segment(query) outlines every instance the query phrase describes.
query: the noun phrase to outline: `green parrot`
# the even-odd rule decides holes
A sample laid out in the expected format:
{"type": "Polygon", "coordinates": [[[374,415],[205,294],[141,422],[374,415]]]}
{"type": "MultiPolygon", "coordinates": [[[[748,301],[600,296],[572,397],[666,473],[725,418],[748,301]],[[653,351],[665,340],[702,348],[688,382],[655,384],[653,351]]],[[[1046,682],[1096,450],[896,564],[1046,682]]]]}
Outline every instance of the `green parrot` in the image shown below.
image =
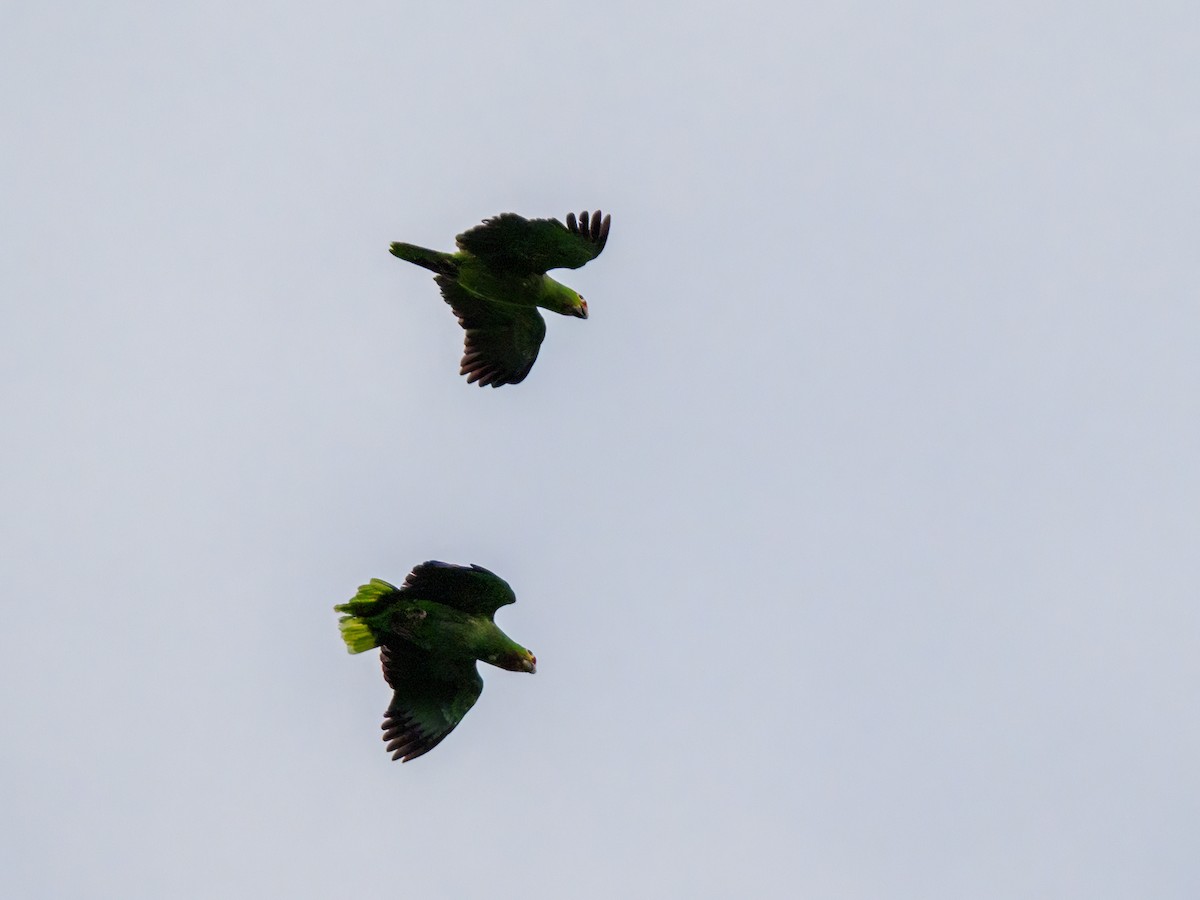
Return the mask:
{"type": "Polygon", "coordinates": [[[556,219],[526,219],[513,213],[502,213],[455,237],[459,252],[445,253],[405,243],[392,243],[390,253],[434,272],[445,302],[451,306],[466,334],[460,374],[468,376],[468,382],[495,387],[522,382],[532,368],[547,328],[537,308],[587,319],[587,303],[578,293],[544,274],[552,268],[579,268],[602,253],[607,240],[611,216],[583,211],[578,219],[570,212],[565,226],[556,219]]]}
{"type": "Polygon", "coordinates": [[[479,697],[484,685],[476,666],[478,660],[513,671],[534,673],[536,669],[536,656],[503,633],[492,620],[497,609],[516,600],[510,585],[493,573],[475,564],[468,567],[430,560],[414,568],[399,589],[377,578],[360,587],[352,600],[333,608],[342,614],[339,629],[350,653],[360,653],[378,646],[385,679],[395,692],[382,724],[388,751],[405,762],[425,754],[442,741],[459,723],[479,697]]]}

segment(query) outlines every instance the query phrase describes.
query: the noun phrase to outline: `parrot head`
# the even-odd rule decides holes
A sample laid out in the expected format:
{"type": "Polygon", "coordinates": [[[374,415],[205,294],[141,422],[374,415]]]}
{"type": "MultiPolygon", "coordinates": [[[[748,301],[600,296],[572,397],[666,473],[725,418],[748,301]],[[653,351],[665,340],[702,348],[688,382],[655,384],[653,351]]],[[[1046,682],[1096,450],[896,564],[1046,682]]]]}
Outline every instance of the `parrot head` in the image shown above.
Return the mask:
{"type": "Polygon", "coordinates": [[[585,319],[589,316],[586,302],[581,295],[571,288],[556,281],[547,275],[543,275],[540,282],[540,298],[537,305],[563,315],[573,316],[585,319]]]}
{"type": "Polygon", "coordinates": [[[536,657],[529,651],[522,648],[488,657],[488,662],[506,670],[532,673],[536,673],[536,657]]]}

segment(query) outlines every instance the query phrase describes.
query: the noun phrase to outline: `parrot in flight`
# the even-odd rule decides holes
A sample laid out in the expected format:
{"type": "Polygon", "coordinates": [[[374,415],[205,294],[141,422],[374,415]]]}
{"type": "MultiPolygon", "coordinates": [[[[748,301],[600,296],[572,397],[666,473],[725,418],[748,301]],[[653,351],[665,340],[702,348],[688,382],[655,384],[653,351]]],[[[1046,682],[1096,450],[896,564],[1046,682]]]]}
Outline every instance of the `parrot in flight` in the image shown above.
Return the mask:
{"type": "Polygon", "coordinates": [[[492,621],[497,608],[517,601],[509,584],[485,568],[429,561],[415,567],[399,588],[377,578],[360,587],[352,599],[333,608],[342,615],[339,625],[346,646],[353,655],[379,646],[383,674],[394,693],[383,722],[383,738],[393,759],[409,761],[430,751],[457,726],[479,697],[483,687],[477,660],[511,671],[535,673],[536,656],[510,638],[492,621]]]}
{"type": "Polygon", "coordinates": [[[575,291],[545,274],[549,269],[580,267],[599,255],[607,242],[611,216],[583,211],[577,219],[574,213],[568,214],[565,225],[556,219],[528,219],[513,213],[502,213],[455,237],[458,252],[445,253],[405,243],[391,243],[390,252],[397,257],[433,271],[445,302],[452,308],[466,334],[460,373],[471,383],[494,387],[522,382],[532,368],[547,328],[537,308],[587,319],[587,302],[575,291]]]}

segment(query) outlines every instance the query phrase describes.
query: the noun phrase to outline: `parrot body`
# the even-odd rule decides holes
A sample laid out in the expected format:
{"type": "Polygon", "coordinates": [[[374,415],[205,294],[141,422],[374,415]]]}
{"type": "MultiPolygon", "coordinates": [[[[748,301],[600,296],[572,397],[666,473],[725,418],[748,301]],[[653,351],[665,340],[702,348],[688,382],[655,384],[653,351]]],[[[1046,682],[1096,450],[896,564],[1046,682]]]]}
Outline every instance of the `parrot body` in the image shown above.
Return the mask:
{"type": "Polygon", "coordinates": [[[599,255],[606,243],[611,219],[597,211],[590,217],[585,210],[578,219],[569,213],[566,225],[553,218],[529,220],[512,213],[501,214],[456,237],[458,253],[446,253],[406,243],[392,243],[391,254],[434,272],[445,302],[453,309],[466,333],[466,347],[460,370],[470,382],[494,387],[521,382],[533,366],[545,335],[545,323],[536,308],[587,319],[587,303],[577,292],[545,274],[552,268],[577,268],[599,255]]]}
{"type": "Polygon", "coordinates": [[[406,762],[431,750],[453,730],[477,700],[483,685],[476,666],[477,660],[514,671],[535,672],[536,657],[509,637],[492,621],[496,608],[516,601],[511,588],[499,577],[479,566],[466,567],[431,561],[416,567],[399,589],[377,578],[360,587],[354,598],[334,608],[341,613],[340,628],[349,652],[356,654],[379,646],[385,678],[394,692],[383,726],[389,751],[406,762]]]}

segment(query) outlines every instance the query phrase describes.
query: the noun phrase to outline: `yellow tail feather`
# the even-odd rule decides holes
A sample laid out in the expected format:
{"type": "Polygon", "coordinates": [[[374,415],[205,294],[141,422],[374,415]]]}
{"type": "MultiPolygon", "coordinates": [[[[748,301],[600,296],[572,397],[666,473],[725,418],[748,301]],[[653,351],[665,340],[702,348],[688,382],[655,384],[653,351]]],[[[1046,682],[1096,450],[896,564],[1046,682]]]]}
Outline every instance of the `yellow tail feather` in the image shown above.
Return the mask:
{"type": "Polygon", "coordinates": [[[379,645],[366,618],[380,613],[379,602],[397,593],[397,589],[392,585],[379,579],[371,579],[369,583],[361,586],[352,600],[334,607],[335,611],[347,614],[340,619],[339,626],[344,640],[350,653],[360,653],[379,645]]]}
{"type": "Polygon", "coordinates": [[[339,627],[350,654],[357,654],[373,648],[377,646],[377,642],[368,625],[362,620],[355,616],[344,616],[339,623],[339,627]]]}

